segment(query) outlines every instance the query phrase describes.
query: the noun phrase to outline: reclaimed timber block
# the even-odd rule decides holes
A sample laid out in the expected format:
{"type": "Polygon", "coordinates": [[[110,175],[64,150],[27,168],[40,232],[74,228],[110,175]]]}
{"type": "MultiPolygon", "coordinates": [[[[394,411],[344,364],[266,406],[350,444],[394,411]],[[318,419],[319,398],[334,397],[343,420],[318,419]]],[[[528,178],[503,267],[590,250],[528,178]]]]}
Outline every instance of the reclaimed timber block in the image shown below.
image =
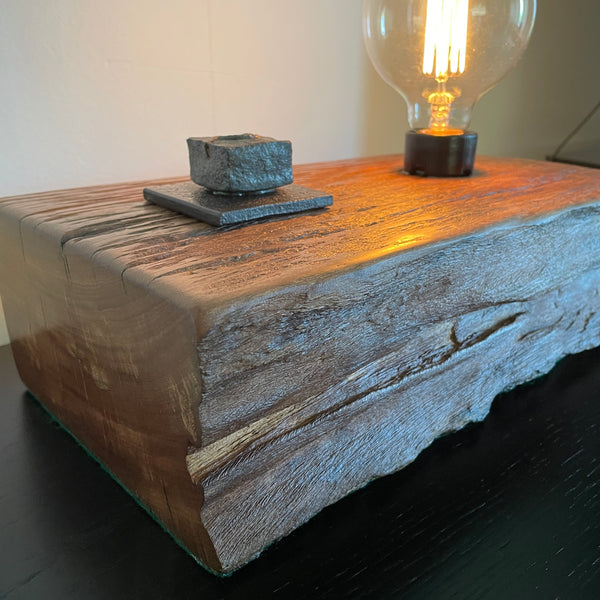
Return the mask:
{"type": "Polygon", "coordinates": [[[413,178],[400,173],[401,156],[296,167],[295,181],[335,195],[332,208],[217,229],[143,201],[142,191],[150,182],[43,193],[0,200],[0,289],[16,364],[25,385],[199,561],[216,572],[230,572],[340,498],[374,479],[404,467],[438,436],[484,418],[497,394],[545,373],[563,356],[600,345],[600,172],[591,169],[529,160],[478,158],[478,169],[470,179],[413,178]]]}

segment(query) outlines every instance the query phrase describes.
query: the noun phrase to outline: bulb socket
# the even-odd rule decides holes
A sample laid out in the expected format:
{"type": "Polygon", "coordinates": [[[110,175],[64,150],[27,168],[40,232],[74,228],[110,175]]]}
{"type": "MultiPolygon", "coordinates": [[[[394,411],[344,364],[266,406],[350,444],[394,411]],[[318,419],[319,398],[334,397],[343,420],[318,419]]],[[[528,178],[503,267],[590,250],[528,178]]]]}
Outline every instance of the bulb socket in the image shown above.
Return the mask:
{"type": "Polygon", "coordinates": [[[473,132],[466,132],[462,134],[442,136],[423,133],[413,130],[406,132],[405,142],[404,171],[412,175],[432,176],[437,177],[462,176],[469,176],[473,172],[477,141],[477,134],[473,132]]]}

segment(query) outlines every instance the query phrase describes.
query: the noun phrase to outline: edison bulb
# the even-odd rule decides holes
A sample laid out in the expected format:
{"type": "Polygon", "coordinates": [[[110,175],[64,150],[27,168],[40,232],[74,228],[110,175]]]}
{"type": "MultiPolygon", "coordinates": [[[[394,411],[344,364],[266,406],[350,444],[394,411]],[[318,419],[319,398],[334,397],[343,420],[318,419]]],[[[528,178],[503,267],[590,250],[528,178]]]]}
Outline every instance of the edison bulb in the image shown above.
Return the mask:
{"type": "Polygon", "coordinates": [[[473,108],[478,99],[503,78],[518,61],[528,44],[536,15],[536,0],[363,0],[363,31],[368,54],[379,75],[403,96],[407,104],[410,129],[406,136],[405,167],[406,172],[438,176],[470,174],[473,168],[477,135],[468,131],[473,108]]]}

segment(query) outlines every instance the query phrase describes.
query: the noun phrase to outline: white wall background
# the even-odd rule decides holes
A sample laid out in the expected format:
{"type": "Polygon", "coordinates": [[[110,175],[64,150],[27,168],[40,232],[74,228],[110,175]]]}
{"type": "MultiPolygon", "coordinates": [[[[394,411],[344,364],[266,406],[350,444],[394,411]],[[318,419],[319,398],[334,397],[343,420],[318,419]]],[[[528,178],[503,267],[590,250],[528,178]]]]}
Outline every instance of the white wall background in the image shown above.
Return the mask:
{"type": "MultiPolygon", "coordinates": [[[[362,46],[361,0],[0,0],[0,196],[53,189],[183,174],[188,171],[186,137],[250,131],[292,140],[296,164],[402,151],[406,119],[404,103],[372,70],[362,46]]],[[[530,46],[518,67],[477,105],[471,127],[479,133],[479,152],[543,159],[600,98],[599,55],[600,2],[596,0],[539,0],[538,18],[530,46]]],[[[0,310],[0,345],[8,340],[0,310]]],[[[597,131],[579,143],[599,144],[597,131]]]]}

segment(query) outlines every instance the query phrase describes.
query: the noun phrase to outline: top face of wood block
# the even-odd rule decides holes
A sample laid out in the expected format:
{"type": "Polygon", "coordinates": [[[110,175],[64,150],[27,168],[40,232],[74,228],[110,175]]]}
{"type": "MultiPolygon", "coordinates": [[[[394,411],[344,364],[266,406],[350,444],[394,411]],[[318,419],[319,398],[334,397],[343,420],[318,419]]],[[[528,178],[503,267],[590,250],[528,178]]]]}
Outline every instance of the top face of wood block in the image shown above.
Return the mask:
{"type": "Polygon", "coordinates": [[[401,173],[402,157],[373,158],[301,166],[296,168],[296,182],[334,195],[336,201],[330,209],[291,218],[280,217],[243,226],[214,228],[143,201],[142,189],[154,181],[34,194],[0,200],[0,213],[5,212],[25,221],[76,249],[140,284],[171,290],[189,306],[200,306],[205,310],[217,308],[305,281],[321,281],[394,255],[432,250],[437,244],[519,220],[528,220],[576,206],[600,201],[600,172],[573,166],[518,159],[479,158],[473,177],[444,179],[411,177],[401,173]]]}

